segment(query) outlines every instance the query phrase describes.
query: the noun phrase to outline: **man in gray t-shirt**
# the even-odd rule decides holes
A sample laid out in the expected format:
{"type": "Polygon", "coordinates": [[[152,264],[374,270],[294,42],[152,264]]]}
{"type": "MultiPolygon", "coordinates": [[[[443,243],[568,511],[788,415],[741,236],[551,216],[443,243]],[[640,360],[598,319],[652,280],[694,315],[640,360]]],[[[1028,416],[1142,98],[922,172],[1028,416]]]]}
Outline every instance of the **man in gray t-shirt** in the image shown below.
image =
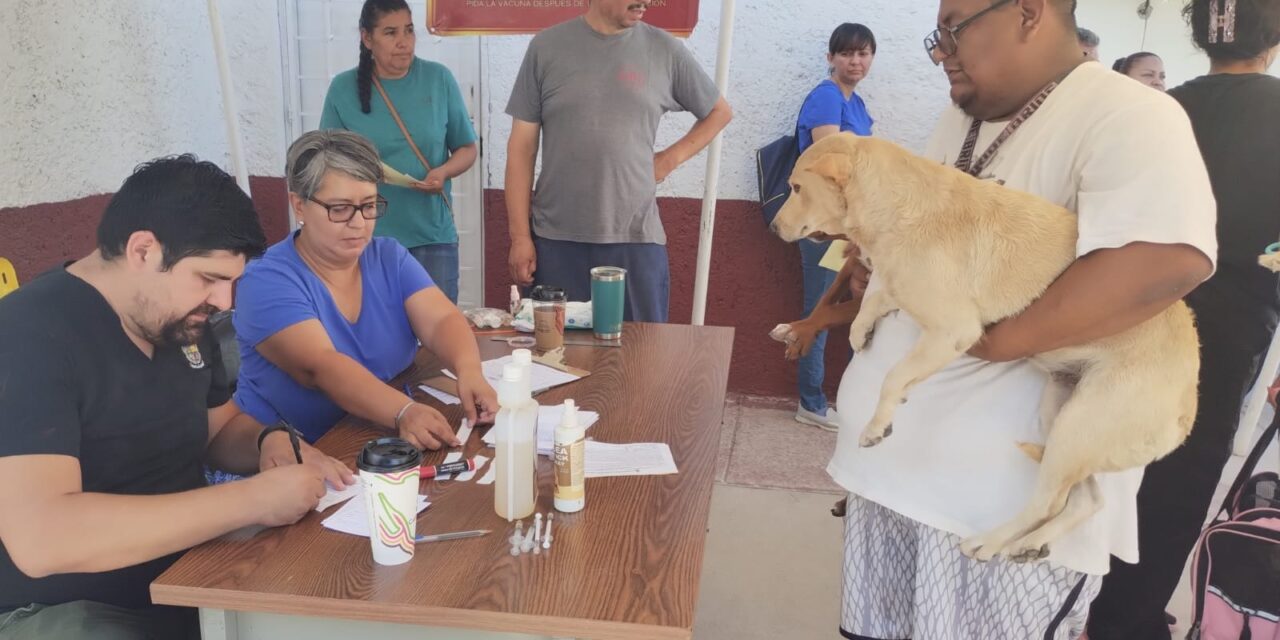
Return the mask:
{"type": "Polygon", "coordinates": [[[520,69],[506,110],[513,118],[506,176],[506,197],[512,246],[509,261],[513,281],[524,286],[535,282],[565,288],[571,300],[590,300],[590,267],[604,265],[627,268],[627,320],[666,322],[669,284],[666,241],[655,198],[656,184],[701,150],[730,122],[731,108],[685,46],[664,31],[640,22],[648,0],[592,0],[586,15],[546,29],[533,38],[520,69]],[[654,153],[657,128],[663,113],[682,110],[689,111],[699,120],[683,138],[664,151],[654,153]],[[533,190],[533,173],[541,136],[542,171],[533,190]]]}

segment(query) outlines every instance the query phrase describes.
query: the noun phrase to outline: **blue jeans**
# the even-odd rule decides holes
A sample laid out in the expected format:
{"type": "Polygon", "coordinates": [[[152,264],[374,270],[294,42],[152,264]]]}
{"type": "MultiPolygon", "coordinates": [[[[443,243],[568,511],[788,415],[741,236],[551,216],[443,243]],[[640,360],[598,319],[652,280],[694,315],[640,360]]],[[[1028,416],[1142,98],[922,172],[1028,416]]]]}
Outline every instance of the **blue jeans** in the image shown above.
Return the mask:
{"type": "Polygon", "coordinates": [[[458,298],[459,268],[459,252],[457,243],[423,245],[407,249],[409,253],[424,267],[438,288],[456,305],[458,298]]]}
{"type": "Polygon", "coordinates": [[[597,266],[613,266],[626,269],[624,316],[625,321],[664,323],[668,322],[670,283],[668,252],[665,245],[643,243],[594,244],[545,239],[535,236],[534,241],[537,254],[537,269],[534,275],[534,284],[563,287],[570,301],[587,301],[591,299],[591,283],[590,270],[597,266]]]}
{"type": "MultiPolygon", "coordinates": [[[[829,405],[823,389],[825,348],[828,332],[822,331],[816,337],[809,353],[798,361],[798,389],[803,409],[823,415],[829,405]]],[[[803,316],[807,317],[812,311],[827,289],[833,284],[836,273],[818,265],[830,246],[830,242],[817,243],[806,239],[799,242],[802,259],[803,289],[803,316]]]]}

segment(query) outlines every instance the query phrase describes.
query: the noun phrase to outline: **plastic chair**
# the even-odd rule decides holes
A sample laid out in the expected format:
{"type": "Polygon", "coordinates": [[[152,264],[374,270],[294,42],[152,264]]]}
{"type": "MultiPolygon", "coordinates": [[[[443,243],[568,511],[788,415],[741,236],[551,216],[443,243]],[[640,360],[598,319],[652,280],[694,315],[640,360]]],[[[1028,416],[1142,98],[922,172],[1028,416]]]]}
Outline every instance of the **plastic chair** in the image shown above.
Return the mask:
{"type": "Polygon", "coordinates": [[[16,272],[11,262],[4,258],[0,257],[0,298],[17,289],[19,284],[16,272]]]}

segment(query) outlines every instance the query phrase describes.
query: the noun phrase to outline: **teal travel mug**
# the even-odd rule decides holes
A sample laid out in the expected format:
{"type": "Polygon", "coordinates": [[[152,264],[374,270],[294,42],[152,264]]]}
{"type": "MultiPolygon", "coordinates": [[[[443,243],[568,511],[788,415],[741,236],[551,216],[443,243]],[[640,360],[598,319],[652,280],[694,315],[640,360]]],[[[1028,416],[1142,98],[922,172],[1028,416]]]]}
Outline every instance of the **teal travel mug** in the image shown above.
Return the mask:
{"type": "Polygon", "coordinates": [[[618,267],[601,266],[591,269],[592,313],[592,326],[595,337],[600,339],[615,340],[621,338],[625,296],[625,282],[626,270],[618,267]]]}

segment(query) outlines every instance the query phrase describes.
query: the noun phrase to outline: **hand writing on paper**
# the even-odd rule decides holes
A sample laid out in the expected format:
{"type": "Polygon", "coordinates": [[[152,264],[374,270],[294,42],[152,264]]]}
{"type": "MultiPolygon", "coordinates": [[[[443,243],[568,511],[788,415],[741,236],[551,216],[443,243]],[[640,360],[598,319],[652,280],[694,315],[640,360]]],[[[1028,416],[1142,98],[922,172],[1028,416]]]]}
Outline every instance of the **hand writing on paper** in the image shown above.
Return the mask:
{"type": "Polygon", "coordinates": [[[438,450],[444,445],[455,446],[459,444],[451,426],[440,412],[424,404],[415,403],[406,410],[399,423],[399,436],[417,448],[422,449],[438,450]]]}
{"type": "MultiPolygon", "coordinates": [[[[304,441],[300,441],[300,451],[304,465],[311,465],[321,472],[325,480],[334,488],[341,489],[355,483],[354,474],[340,461],[324,454],[304,441]]],[[[260,472],[280,466],[297,465],[287,431],[280,430],[271,433],[263,440],[260,455],[260,472]]]]}
{"type": "Polygon", "coordinates": [[[461,404],[467,419],[473,424],[491,424],[499,408],[496,393],[482,374],[479,367],[474,367],[469,370],[458,372],[458,387],[461,404]]]}
{"type": "Polygon", "coordinates": [[[326,493],[325,478],[316,465],[292,463],[268,469],[244,481],[246,488],[252,484],[252,490],[247,492],[257,512],[256,523],[266,526],[281,526],[295,523],[312,510],[326,493]]]}

